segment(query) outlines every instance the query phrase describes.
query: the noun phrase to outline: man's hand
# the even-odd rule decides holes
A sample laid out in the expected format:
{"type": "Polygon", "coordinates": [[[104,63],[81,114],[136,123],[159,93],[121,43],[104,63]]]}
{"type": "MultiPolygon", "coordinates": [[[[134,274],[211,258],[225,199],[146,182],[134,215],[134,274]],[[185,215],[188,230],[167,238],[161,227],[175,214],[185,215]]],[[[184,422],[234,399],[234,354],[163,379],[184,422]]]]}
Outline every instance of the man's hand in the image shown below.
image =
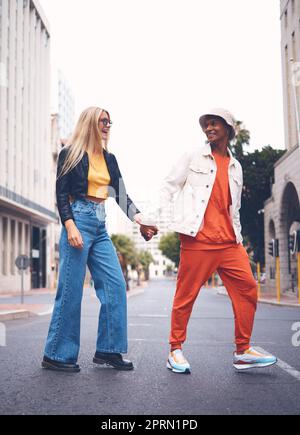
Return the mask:
{"type": "Polygon", "coordinates": [[[146,221],[145,222],[145,218],[142,213],[139,213],[134,216],[134,220],[139,226],[140,224],[140,231],[143,238],[147,241],[151,240],[154,235],[157,235],[158,231],[157,227],[153,222],[146,219],[146,221]]]}
{"type": "Polygon", "coordinates": [[[150,241],[155,234],[156,236],[158,232],[158,228],[155,226],[149,226],[141,224],[140,229],[141,234],[146,241],[150,241]]]}

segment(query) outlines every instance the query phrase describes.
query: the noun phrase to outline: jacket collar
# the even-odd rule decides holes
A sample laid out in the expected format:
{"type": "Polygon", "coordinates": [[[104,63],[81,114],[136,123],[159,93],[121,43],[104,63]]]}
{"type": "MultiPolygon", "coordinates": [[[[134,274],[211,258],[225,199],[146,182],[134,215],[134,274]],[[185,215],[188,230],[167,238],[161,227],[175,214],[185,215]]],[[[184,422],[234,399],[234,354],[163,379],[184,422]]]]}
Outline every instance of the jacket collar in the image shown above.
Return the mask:
{"type": "MultiPolygon", "coordinates": [[[[204,147],[202,152],[203,156],[210,156],[213,158],[212,150],[211,145],[210,143],[206,143],[204,147]]],[[[230,157],[230,161],[229,166],[234,165],[236,168],[237,166],[237,162],[235,158],[234,158],[232,153],[229,147],[227,149],[230,157]]]]}

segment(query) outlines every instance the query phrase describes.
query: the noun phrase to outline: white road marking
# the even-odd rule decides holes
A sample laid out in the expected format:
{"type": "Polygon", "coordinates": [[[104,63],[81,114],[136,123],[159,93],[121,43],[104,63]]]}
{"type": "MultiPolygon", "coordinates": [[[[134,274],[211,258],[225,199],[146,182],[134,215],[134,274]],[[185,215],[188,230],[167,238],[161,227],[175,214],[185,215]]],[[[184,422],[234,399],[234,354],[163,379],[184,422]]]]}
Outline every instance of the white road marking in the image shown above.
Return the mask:
{"type": "Polygon", "coordinates": [[[151,324],[143,324],[139,323],[141,324],[135,323],[137,324],[133,323],[129,323],[129,326],[136,327],[141,327],[143,326],[150,327],[154,326],[151,324]]]}
{"type": "MultiPolygon", "coordinates": [[[[277,366],[299,381],[300,381],[300,372],[296,370],[296,369],[289,365],[285,362],[279,359],[278,358],[277,366]]],[[[257,350],[263,353],[270,353],[268,352],[262,348],[258,347],[255,347],[257,350]]]]}

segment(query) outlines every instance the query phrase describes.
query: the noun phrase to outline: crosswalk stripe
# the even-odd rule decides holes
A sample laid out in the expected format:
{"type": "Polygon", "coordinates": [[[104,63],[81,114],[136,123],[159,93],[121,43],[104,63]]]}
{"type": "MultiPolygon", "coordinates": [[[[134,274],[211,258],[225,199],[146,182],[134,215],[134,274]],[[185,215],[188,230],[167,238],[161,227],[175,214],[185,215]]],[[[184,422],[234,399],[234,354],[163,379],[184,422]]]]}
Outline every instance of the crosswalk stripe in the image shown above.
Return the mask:
{"type": "MultiPolygon", "coordinates": [[[[296,369],[289,365],[285,362],[279,359],[278,358],[277,366],[287,373],[292,376],[299,381],[300,381],[300,372],[296,370],[296,369]]],[[[263,353],[269,353],[269,352],[260,347],[256,347],[256,349],[263,353]]]]}

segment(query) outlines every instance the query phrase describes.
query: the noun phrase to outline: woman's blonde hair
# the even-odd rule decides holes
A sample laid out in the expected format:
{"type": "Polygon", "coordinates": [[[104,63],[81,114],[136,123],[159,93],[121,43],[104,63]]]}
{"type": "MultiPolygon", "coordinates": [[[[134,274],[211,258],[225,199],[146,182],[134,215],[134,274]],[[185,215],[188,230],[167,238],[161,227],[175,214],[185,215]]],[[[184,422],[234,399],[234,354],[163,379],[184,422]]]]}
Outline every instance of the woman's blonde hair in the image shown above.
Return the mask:
{"type": "Polygon", "coordinates": [[[100,117],[103,112],[107,113],[109,121],[111,117],[107,111],[98,107],[90,107],[83,111],[80,116],[74,131],[67,143],[68,148],[69,146],[68,152],[60,173],[57,175],[60,177],[68,173],[82,160],[85,152],[92,152],[99,151],[103,152],[103,149],[107,150],[107,145],[108,139],[103,142],[100,125],[100,117]]]}

